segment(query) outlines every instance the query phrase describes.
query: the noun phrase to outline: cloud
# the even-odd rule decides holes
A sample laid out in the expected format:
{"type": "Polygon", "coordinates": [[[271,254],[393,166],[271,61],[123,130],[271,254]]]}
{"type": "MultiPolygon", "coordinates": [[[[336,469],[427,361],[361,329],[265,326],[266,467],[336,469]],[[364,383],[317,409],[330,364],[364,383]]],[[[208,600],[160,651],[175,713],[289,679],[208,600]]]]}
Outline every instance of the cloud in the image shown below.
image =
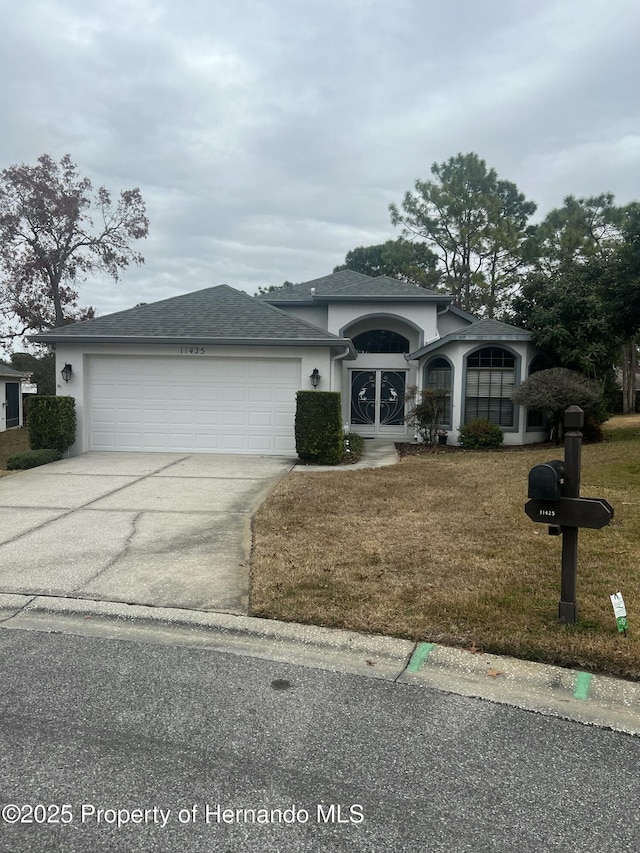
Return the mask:
{"type": "Polygon", "coordinates": [[[92,279],[82,287],[82,298],[103,313],[225,281],[253,292],[261,285],[314,278],[331,270],[351,248],[396,236],[386,209],[420,178],[428,178],[430,166],[459,152],[475,151],[538,204],[540,216],[570,193],[579,196],[611,189],[621,203],[640,196],[640,126],[634,91],[640,70],[634,35],[640,30],[640,7],[635,0],[520,0],[462,0],[453,6],[421,0],[237,0],[233,3],[120,0],[22,0],[5,19],[0,54],[0,70],[6,83],[0,92],[5,131],[0,142],[0,165],[34,161],[43,151],[57,157],[69,151],[83,173],[114,191],[139,185],[147,202],[152,231],[143,248],[147,263],[124,273],[125,286],[92,279]]]}

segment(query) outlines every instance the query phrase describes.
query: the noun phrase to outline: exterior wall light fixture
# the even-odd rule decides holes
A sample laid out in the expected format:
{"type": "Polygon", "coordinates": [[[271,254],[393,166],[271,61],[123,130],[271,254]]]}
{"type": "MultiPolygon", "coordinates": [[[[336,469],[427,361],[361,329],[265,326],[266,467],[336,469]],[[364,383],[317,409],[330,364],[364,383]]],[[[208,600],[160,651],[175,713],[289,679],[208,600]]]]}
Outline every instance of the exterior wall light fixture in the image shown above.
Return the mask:
{"type": "Polygon", "coordinates": [[[62,367],[61,373],[63,380],[68,383],[71,377],[72,373],[72,365],[66,362],[63,368],[62,367]]]}
{"type": "Polygon", "coordinates": [[[317,388],[319,384],[321,377],[317,367],[315,367],[310,375],[310,380],[313,388],[317,388]]]}

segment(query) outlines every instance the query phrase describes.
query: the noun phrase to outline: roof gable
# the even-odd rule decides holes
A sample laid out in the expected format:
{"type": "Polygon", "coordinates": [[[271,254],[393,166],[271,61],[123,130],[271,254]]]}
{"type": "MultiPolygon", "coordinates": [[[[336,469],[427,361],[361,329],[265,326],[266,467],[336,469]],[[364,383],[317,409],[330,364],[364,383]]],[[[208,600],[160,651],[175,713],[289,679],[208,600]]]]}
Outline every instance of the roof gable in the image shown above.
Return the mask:
{"type": "Polygon", "coordinates": [[[261,295],[259,299],[270,304],[323,303],[332,301],[361,300],[373,299],[377,301],[397,299],[404,300],[452,302],[452,297],[386,276],[368,276],[352,270],[346,269],[310,281],[292,285],[261,295]]]}
{"type": "Polygon", "coordinates": [[[30,337],[31,340],[46,342],[99,340],[148,342],[157,341],[182,341],[220,343],[280,343],[289,342],[342,344],[342,339],[306,321],[296,318],[227,285],[220,285],[152,303],[142,304],[134,308],[58,328],[30,337]]]}
{"type": "Polygon", "coordinates": [[[454,330],[443,337],[429,343],[418,350],[410,354],[410,359],[416,359],[443,346],[452,341],[490,341],[498,343],[512,341],[532,341],[532,333],[524,329],[492,319],[481,319],[454,330]]]}

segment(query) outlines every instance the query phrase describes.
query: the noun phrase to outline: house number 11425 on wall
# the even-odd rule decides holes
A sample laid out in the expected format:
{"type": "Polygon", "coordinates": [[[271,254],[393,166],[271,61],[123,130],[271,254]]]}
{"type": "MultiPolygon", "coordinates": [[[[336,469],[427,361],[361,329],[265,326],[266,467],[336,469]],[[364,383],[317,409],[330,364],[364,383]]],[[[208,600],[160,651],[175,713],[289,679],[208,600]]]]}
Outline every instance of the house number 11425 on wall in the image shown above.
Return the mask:
{"type": "Polygon", "coordinates": [[[205,355],[205,348],[201,346],[185,345],[187,346],[181,346],[179,350],[180,354],[191,355],[205,355]]]}

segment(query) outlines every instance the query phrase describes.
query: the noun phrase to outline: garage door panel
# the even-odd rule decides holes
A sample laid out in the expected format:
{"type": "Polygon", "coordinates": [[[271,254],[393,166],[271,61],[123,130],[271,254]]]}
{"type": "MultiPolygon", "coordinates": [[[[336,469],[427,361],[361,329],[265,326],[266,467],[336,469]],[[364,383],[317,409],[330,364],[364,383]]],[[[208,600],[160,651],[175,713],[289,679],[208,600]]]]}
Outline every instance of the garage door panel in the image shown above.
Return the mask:
{"type": "Polygon", "coordinates": [[[273,402],[278,406],[292,406],[295,412],[295,391],[293,391],[289,388],[276,388],[274,390],[274,395],[273,402]]]}
{"type": "Polygon", "coordinates": [[[111,408],[107,408],[93,407],[91,414],[92,423],[97,427],[104,426],[113,426],[116,422],[116,416],[115,411],[111,408]]]}
{"type": "Polygon", "coordinates": [[[195,376],[193,360],[184,358],[184,359],[165,360],[165,370],[163,378],[178,382],[192,382],[195,376]]]}
{"type": "Polygon", "coordinates": [[[223,387],[221,397],[223,404],[231,404],[238,403],[243,405],[247,403],[249,396],[246,388],[238,387],[223,387]]]}
{"type": "Polygon", "coordinates": [[[101,446],[106,450],[111,450],[116,449],[115,444],[115,434],[112,430],[108,431],[101,431],[97,428],[94,433],[96,440],[100,442],[101,446]]]}
{"type": "Polygon", "coordinates": [[[201,452],[222,452],[221,439],[219,435],[206,433],[196,433],[195,436],[194,450],[201,452]]]}
{"type": "Polygon", "coordinates": [[[169,404],[172,401],[167,398],[167,391],[172,389],[168,389],[166,385],[159,385],[151,383],[145,383],[140,390],[141,397],[145,400],[163,405],[169,404]]]}
{"type": "MultiPolygon", "coordinates": [[[[139,396],[139,384],[136,384],[122,382],[118,387],[118,396],[120,400],[134,401],[138,402],[139,396]]],[[[111,393],[115,394],[115,387],[111,393]]]]}
{"type": "Polygon", "coordinates": [[[132,450],[142,445],[143,441],[143,435],[142,431],[133,431],[122,429],[117,432],[119,433],[114,433],[114,440],[113,445],[115,449],[123,449],[132,450]]]}
{"type": "Polygon", "coordinates": [[[197,427],[209,426],[214,427],[219,427],[222,423],[220,410],[196,410],[195,414],[191,413],[192,417],[195,417],[195,423],[197,427]]]}
{"type": "Polygon", "coordinates": [[[250,365],[247,372],[249,381],[253,382],[257,381],[270,383],[278,380],[279,376],[277,369],[273,364],[263,363],[256,363],[250,365]]]}
{"type": "Polygon", "coordinates": [[[194,386],[181,383],[171,387],[171,402],[176,403],[180,402],[187,403],[193,403],[196,399],[196,390],[194,386]]]}
{"type": "Polygon", "coordinates": [[[168,445],[176,448],[177,451],[190,450],[194,448],[195,444],[193,433],[190,431],[170,430],[167,437],[168,445]]]}
{"type": "Polygon", "coordinates": [[[222,370],[222,375],[221,380],[226,383],[245,383],[249,378],[249,367],[245,359],[229,359],[223,361],[222,370]]]}
{"type": "Polygon", "coordinates": [[[288,413],[282,412],[274,412],[274,427],[278,429],[279,433],[281,433],[288,428],[289,424],[289,417],[288,413]]]}
{"type": "Polygon", "coordinates": [[[247,414],[243,411],[236,412],[227,410],[222,412],[222,427],[243,428],[247,425],[247,414]]]}
{"type": "Polygon", "coordinates": [[[201,359],[190,359],[184,362],[190,372],[190,376],[198,381],[211,382],[216,382],[223,379],[223,374],[222,359],[201,359]]]}
{"type": "Polygon", "coordinates": [[[167,421],[170,426],[193,426],[193,412],[189,409],[179,409],[169,409],[167,413],[167,421]]]}
{"type": "Polygon", "coordinates": [[[93,386],[92,391],[93,399],[94,401],[107,400],[113,400],[115,395],[116,387],[115,383],[96,382],[93,386]]]}
{"type": "Polygon", "coordinates": [[[273,417],[272,413],[266,412],[249,412],[248,417],[248,426],[251,428],[263,427],[264,428],[271,428],[273,424],[273,417]]]}
{"type": "Polygon", "coordinates": [[[127,426],[127,427],[133,425],[142,426],[143,420],[143,413],[137,409],[119,408],[114,414],[114,418],[113,420],[114,424],[121,424],[127,426]]]}
{"type": "Polygon", "coordinates": [[[145,428],[158,428],[153,430],[154,432],[159,431],[166,432],[168,424],[168,411],[165,409],[156,409],[148,408],[143,411],[143,421],[145,428]]]}
{"type": "Polygon", "coordinates": [[[155,451],[168,450],[166,433],[161,433],[159,434],[145,430],[143,433],[143,441],[147,449],[155,451]]]}
{"type": "Polygon", "coordinates": [[[258,453],[290,455],[295,452],[294,425],[296,392],[300,386],[301,368],[299,359],[202,358],[113,356],[89,358],[89,446],[95,450],[127,450],[258,453]]]}
{"type": "Polygon", "coordinates": [[[221,389],[218,384],[204,385],[199,384],[195,389],[196,402],[220,404],[221,389]]]}
{"type": "MultiPolygon", "coordinates": [[[[273,445],[273,453],[280,455],[287,455],[291,453],[290,446],[290,441],[288,437],[282,436],[276,434],[274,438],[273,445]]],[[[295,446],[295,440],[294,442],[294,448],[295,446]]]]}
{"type": "Polygon", "coordinates": [[[256,436],[249,436],[248,441],[248,448],[250,452],[257,453],[262,453],[266,454],[271,452],[271,440],[263,435],[258,435],[256,436]]]}
{"type": "Polygon", "coordinates": [[[249,399],[256,405],[270,405],[274,403],[274,394],[272,388],[258,387],[255,386],[249,389],[249,399]]]}

